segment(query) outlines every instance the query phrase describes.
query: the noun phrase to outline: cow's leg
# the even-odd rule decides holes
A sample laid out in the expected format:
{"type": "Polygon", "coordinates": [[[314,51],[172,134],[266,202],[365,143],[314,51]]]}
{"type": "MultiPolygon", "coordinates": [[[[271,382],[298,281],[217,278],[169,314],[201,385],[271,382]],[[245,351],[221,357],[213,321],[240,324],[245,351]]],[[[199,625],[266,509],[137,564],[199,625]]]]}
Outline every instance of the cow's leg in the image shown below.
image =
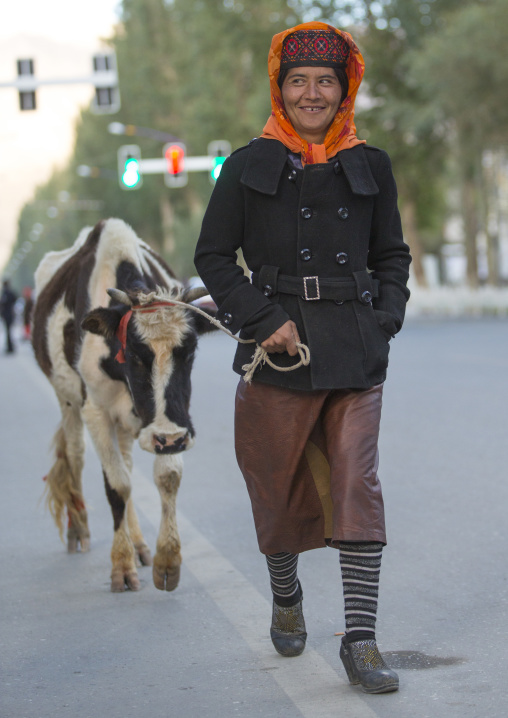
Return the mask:
{"type": "Polygon", "coordinates": [[[67,503],[68,517],[67,546],[69,553],[75,553],[80,548],[83,553],[90,549],[90,535],[87,516],[82,488],[82,476],[85,449],[84,438],[84,426],[81,411],[81,407],[66,400],[60,401],[63,420],[62,425],[66,440],[66,452],[70,470],[71,491],[67,503]]]}
{"type": "MultiPolygon", "coordinates": [[[[152,559],[150,550],[144,539],[139,523],[132,496],[127,503],[127,519],[129,535],[136,551],[140,564],[148,566],[152,565],[152,559]]],[[[126,430],[117,425],[117,434],[119,447],[126,465],[132,475],[132,450],[133,440],[132,431],[126,430]]]]}
{"type": "Polygon", "coordinates": [[[171,591],[177,587],[179,581],[181,560],[180,543],[176,519],[176,497],[181,478],[183,466],[183,461],[181,455],[160,455],[155,457],[154,468],[154,477],[161,496],[161,521],[159,535],[157,541],[157,548],[153,563],[153,582],[157,589],[171,591]]]}
{"type": "Polygon", "coordinates": [[[116,592],[122,592],[127,587],[133,590],[138,590],[140,586],[135,563],[135,553],[133,544],[129,535],[126,506],[130,498],[131,490],[130,471],[120,450],[116,429],[108,414],[88,400],[85,404],[83,412],[86,423],[91,435],[103,469],[106,493],[112,510],[114,525],[114,535],[111,553],[112,566],[111,581],[111,591],[116,592]]]}
{"type": "Polygon", "coordinates": [[[130,486],[127,492],[126,486],[114,488],[107,472],[103,471],[107,497],[111,507],[114,523],[114,535],[111,553],[112,568],[111,575],[111,592],[122,592],[127,588],[134,590],[139,590],[140,584],[136,568],[134,547],[129,535],[126,506],[129,502],[130,486]]]}
{"type": "Polygon", "coordinates": [[[55,461],[46,477],[46,502],[63,539],[65,512],[67,508],[68,520],[67,545],[70,554],[76,552],[80,543],[81,551],[89,551],[90,537],[81,480],[84,458],[83,424],[79,407],[64,399],[59,398],[62,416],[62,422],[54,436],[53,443],[55,454],[55,461]]]}
{"type": "Polygon", "coordinates": [[[152,566],[152,558],[150,549],[146,543],[140,527],[136,510],[132,498],[127,502],[127,519],[130,536],[136,552],[137,557],[140,565],[148,566],[152,566]]]}

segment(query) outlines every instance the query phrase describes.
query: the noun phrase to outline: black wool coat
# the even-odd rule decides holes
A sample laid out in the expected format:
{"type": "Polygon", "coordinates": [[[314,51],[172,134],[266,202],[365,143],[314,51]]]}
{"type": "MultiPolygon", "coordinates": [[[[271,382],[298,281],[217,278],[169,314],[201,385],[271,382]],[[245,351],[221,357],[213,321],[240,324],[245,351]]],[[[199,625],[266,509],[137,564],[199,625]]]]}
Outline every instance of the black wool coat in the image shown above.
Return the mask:
{"type": "MultiPolygon", "coordinates": [[[[310,365],[291,372],[279,372],[266,365],[256,372],[253,380],[294,389],[368,388],[385,381],[390,339],[401,329],[409,292],[406,287],[410,261],[409,248],[403,241],[395,184],[388,155],[384,151],[363,144],[340,152],[327,164],[309,164],[299,171],[288,160],[288,150],[278,141],[260,138],[233,153],[225,162],[206,211],[195,255],[195,266],[218,307],[218,319],[233,332],[261,343],[289,319],[296,323],[301,339],[310,349],[310,365]],[[239,248],[252,275],[250,282],[236,261],[239,248]]],[[[232,369],[243,375],[242,366],[252,360],[254,344],[239,344],[232,369]]],[[[299,361],[285,354],[272,354],[273,362],[286,367],[299,361]]]]}

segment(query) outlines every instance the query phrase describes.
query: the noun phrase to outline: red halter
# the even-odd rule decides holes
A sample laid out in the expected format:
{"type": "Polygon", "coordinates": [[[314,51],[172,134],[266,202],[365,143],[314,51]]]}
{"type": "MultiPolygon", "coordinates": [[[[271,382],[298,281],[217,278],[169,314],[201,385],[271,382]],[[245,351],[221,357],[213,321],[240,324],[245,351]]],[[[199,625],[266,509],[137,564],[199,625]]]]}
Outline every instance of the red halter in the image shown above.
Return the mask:
{"type": "Polygon", "coordinates": [[[125,363],[125,353],[127,338],[127,329],[129,321],[133,313],[133,310],[128,310],[122,317],[120,321],[119,325],[116,331],[116,336],[120,342],[121,347],[115,357],[116,361],[119,363],[125,363]]]}

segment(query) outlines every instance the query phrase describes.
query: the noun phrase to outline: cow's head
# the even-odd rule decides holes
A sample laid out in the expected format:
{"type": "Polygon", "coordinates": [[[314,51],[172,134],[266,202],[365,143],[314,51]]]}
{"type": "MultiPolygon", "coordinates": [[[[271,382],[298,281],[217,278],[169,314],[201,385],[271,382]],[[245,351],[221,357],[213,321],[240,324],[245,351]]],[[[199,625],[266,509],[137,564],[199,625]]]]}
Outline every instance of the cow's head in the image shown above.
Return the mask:
{"type": "Polygon", "coordinates": [[[111,350],[111,356],[103,361],[104,367],[112,377],[126,381],[133,403],[133,408],[143,425],[138,439],[143,449],[159,454],[179,453],[191,447],[194,442],[194,431],[189,413],[191,390],[191,373],[198,336],[215,328],[205,318],[186,308],[172,303],[174,299],[188,304],[207,293],[201,288],[185,290],[182,285],[176,284],[170,289],[158,289],[153,292],[143,287],[126,292],[116,289],[107,290],[112,300],[109,307],[99,307],[88,313],[81,324],[84,330],[104,336],[111,350]]]}

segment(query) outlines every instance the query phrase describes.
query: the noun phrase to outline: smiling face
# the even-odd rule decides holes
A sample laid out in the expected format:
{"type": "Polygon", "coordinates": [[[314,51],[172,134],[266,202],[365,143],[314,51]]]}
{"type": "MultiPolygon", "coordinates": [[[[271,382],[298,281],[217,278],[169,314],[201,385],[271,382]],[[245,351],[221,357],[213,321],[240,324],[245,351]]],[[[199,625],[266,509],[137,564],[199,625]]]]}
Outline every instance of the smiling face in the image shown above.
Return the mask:
{"type": "Polygon", "coordinates": [[[282,96],[287,114],[296,132],[309,143],[322,144],[341,103],[342,88],[333,68],[323,67],[306,66],[289,69],[282,86],[282,96]]]}

